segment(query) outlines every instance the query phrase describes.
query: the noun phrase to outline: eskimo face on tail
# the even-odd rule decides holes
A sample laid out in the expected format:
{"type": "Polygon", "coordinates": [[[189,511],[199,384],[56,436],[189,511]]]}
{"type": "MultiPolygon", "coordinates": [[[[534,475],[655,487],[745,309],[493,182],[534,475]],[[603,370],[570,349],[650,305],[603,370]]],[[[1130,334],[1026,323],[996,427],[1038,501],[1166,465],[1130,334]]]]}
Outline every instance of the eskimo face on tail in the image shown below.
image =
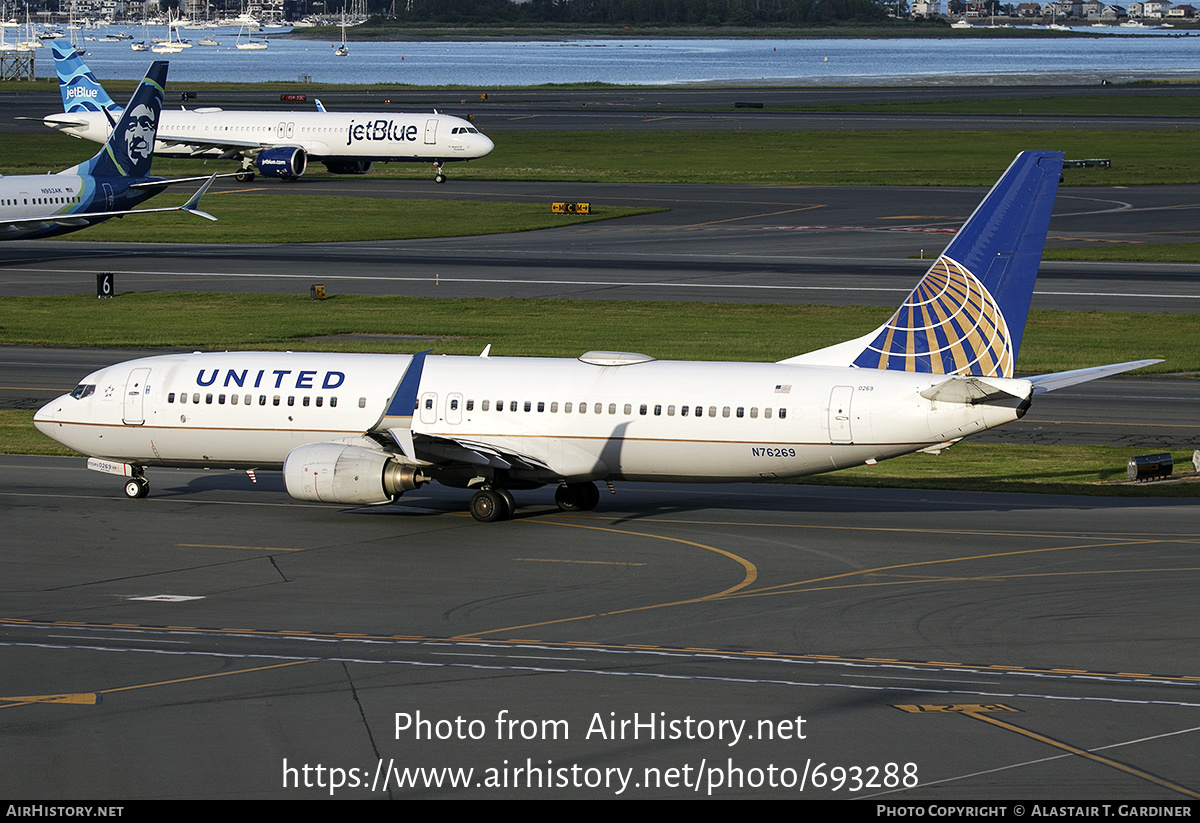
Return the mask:
{"type": "Polygon", "coordinates": [[[983,283],[965,267],[943,254],[852,365],[856,367],[928,373],[999,377],[1012,377],[1015,360],[1010,334],[1000,307],[983,283]]]}
{"type": "Polygon", "coordinates": [[[147,105],[143,104],[138,106],[131,111],[124,137],[127,156],[135,163],[142,161],[148,161],[152,153],[157,124],[157,113],[147,105]]]}

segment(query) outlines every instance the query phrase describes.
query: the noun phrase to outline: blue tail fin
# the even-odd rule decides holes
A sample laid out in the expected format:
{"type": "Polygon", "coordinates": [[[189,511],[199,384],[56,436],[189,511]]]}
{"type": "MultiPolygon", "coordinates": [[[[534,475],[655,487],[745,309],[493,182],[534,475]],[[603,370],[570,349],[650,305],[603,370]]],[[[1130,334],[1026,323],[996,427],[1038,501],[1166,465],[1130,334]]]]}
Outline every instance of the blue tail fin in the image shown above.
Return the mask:
{"type": "Polygon", "coordinates": [[[860,338],[781,361],[937,374],[1012,377],[1023,333],[1063,163],[1062,152],[1021,152],[902,305],[882,327],[860,338]]]}
{"type": "Polygon", "coordinates": [[[106,110],[118,114],[121,108],[107,93],[71,44],[57,39],[50,41],[55,57],[55,63],[63,102],[64,112],[93,111],[106,110]]]}
{"type": "Polygon", "coordinates": [[[1063,164],[1062,152],[1021,152],[892,318],[872,335],[866,348],[852,361],[858,367],[942,374],[1011,377],[1014,371],[1063,164]]]}
{"type": "Polygon", "coordinates": [[[138,86],[108,140],[98,154],[66,172],[103,178],[144,178],[150,174],[152,155],[161,111],[168,65],[167,61],[156,61],[151,66],[145,77],[138,86]]]}

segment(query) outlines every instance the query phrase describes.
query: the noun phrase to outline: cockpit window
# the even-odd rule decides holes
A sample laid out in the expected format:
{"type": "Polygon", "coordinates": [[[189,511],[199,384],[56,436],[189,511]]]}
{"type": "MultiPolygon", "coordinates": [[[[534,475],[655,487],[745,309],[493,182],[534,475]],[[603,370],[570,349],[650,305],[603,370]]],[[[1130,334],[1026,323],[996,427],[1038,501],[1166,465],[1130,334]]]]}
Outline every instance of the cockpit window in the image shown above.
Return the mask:
{"type": "Polygon", "coordinates": [[[70,394],[70,396],[75,399],[82,399],[94,393],[96,387],[95,384],[79,384],[70,394]]]}

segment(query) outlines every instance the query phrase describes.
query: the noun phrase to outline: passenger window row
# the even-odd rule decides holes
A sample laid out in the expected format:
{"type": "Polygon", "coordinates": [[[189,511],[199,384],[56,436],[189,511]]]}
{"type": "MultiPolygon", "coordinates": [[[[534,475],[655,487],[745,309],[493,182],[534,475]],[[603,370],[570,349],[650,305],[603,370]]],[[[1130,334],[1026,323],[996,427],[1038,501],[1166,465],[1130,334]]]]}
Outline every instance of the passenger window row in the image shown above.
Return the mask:
{"type": "MultiPolygon", "coordinates": [[[[638,416],[697,417],[729,417],[757,419],[760,415],[764,419],[787,419],[787,408],[744,407],[689,405],[638,404],[637,411],[638,416]]],[[[494,404],[489,400],[482,400],[478,406],[481,412],[525,411],[560,413],[560,402],[508,401],[496,400],[494,404]]],[[[561,404],[562,414],[589,414],[599,414],[617,415],[620,407],[624,416],[634,417],[634,404],[626,403],[619,407],[617,403],[581,403],[566,402],[561,404]]],[[[465,400],[465,411],[474,411],[476,400],[465,400]]],[[[451,410],[457,410],[457,400],[451,400],[451,410]]],[[[426,408],[432,408],[432,399],[426,399],[426,408]]]]}
{"type": "MultiPolygon", "coordinates": [[[[185,392],[178,393],[170,392],[167,396],[167,404],[199,404],[236,405],[252,406],[256,398],[251,394],[240,395],[236,394],[193,393],[190,395],[185,392]]],[[[303,395],[298,398],[294,395],[285,396],[274,395],[269,398],[272,406],[295,406],[299,398],[299,405],[305,407],[312,406],[323,407],[327,399],[323,396],[314,396],[303,395]]],[[[262,406],[268,405],[268,395],[257,395],[257,405],[262,406]]],[[[327,405],[333,409],[339,404],[336,396],[329,396],[327,405]]],[[[365,407],[365,398],[360,398],[359,407],[365,407]]]]}

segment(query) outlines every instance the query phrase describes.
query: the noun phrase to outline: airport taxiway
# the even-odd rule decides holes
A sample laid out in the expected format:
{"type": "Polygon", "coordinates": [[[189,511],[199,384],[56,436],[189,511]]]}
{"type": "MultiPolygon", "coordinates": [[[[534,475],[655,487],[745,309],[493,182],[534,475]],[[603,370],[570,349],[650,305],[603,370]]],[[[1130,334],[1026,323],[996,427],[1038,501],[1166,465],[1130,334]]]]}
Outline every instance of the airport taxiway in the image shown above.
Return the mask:
{"type": "MultiPolygon", "coordinates": [[[[0,269],[0,287],[9,295],[94,293],[96,273],[115,272],[117,290],[307,293],[312,283],[323,283],[329,293],[388,294],[453,297],[544,297],[842,304],[898,305],[987,190],[969,187],[834,187],[450,182],[367,179],[257,185],[260,192],[282,196],[292,192],[376,198],[380,203],[414,197],[533,202],[583,201],[600,210],[609,205],[657,206],[669,211],[625,219],[504,235],[363,243],[240,244],[100,244],[89,240],[8,242],[0,269]]],[[[1047,247],[1196,242],[1200,235],[1194,216],[1200,205],[1194,186],[1064,189],[1057,199],[1047,247]]],[[[1200,310],[1200,266],[1184,264],[1046,262],[1042,267],[1032,307],[1100,311],[1191,312],[1200,310]]]]}
{"type": "Polygon", "coordinates": [[[88,472],[75,459],[2,457],[0,492],[6,511],[3,685],[0,793],[56,799],[226,797],[789,797],[929,799],[1088,798],[1187,801],[1200,792],[1191,763],[1200,726],[1200,670],[1189,650],[1200,626],[1192,599],[1200,575],[1196,502],[765,486],[620,485],[595,513],[561,515],[546,491],[518,493],[519,517],[486,527],[465,516],[463,492],[423,488],[391,507],[348,509],[299,503],[285,496],[277,475],[150,471],[155,490],[145,501],[123,500],[116,479],[88,472]],[[457,788],[372,783],[381,763],[390,776],[399,768],[472,768],[470,786],[457,788]],[[814,774],[839,766],[876,780],[817,784],[814,774]],[[359,770],[361,785],[328,786],[331,769],[359,770]],[[486,788],[487,769],[510,788],[486,788]],[[674,786],[652,784],[670,769],[674,786]]]}

